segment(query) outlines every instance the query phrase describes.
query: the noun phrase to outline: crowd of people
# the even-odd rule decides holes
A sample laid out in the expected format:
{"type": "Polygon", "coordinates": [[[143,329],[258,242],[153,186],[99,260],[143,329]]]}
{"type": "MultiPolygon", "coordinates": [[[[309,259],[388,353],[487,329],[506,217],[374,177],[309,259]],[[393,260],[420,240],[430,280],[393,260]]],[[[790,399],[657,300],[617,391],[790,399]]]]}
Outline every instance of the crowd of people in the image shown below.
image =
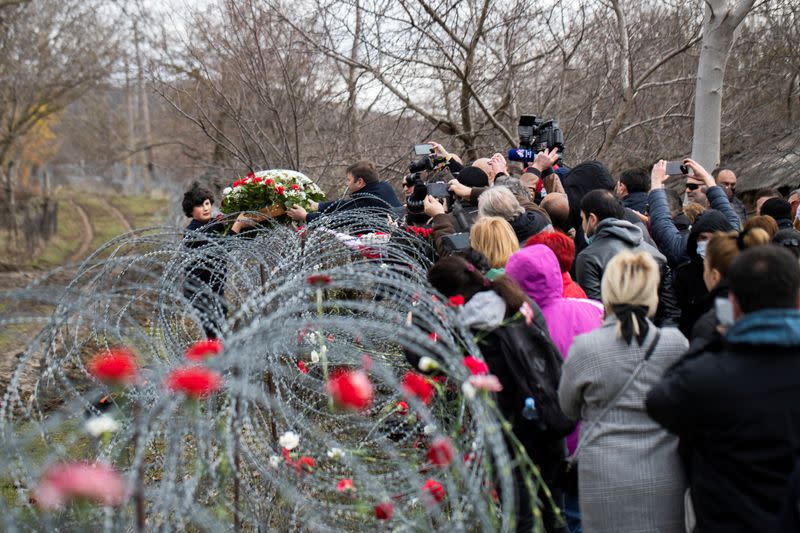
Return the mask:
{"type": "MultiPolygon", "coordinates": [[[[800,256],[799,189],[785,199],[777,190],[758,191],[752,215],[735,194],[736,176],[732,168],[709,171],[692,159],[684,160],[685,177],[668,176],[666,161],[658,161],[648,171],[633,168],[615,178],[600,161],[585,161],[571,168],[559,166],[557,149],[540,151],[531,163],[514,167],[499,153],[466,164],[434,142],[431,169],[407,176],[402,203],[370,162],[360,161],[346,170],[347,199],[287,210],[291,220],[323,222],[327,213],[365,207],[380,208],[414,225],[430,227],[438,259],[429,271],[429,282],[445,296],[465,299],[458,315],[463,326],[476,332],[485,362],[502,383],[497,403],[548,485],[559,509],[543,513],[546,531],[629,532],[800,531],[800,256]],[[448,195],[431,194],[432,184],[445,181],[448,195]],[[670,182],[686,180],[682,196],[670,182]]],[[[206,216],[210,194],[194,192],[183,206],[194,219],[188,229],[219,231],[206,216]]],[[[516,472],[518,531],[531,531],[534,513],[520,473],[516,472]]]]}

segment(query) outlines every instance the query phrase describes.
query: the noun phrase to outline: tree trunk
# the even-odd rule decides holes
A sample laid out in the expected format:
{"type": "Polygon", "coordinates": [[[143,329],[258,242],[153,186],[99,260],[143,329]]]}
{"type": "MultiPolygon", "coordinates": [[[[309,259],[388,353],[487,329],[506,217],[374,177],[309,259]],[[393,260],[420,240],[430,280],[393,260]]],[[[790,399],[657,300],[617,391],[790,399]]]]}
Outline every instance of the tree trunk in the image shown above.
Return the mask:
{"type": "Polygon", "coordinates": [[[126,92],[127,131],[126,147],[129,155],[126,159],[126,177],[128,181],[128,186],[132,186],[134,182],[134,170],[133,165],[135,160],[133,156],[136,150],[135,115],[135,93],[132,86],[128,57],[127,53],[125,54],[126,92]]]}
{"type": "Polygon", "coordinates": [[[706,8],[701,49],[697,73],[695,97],[695,109],[692,150],[692,158],[709,171],[720,164],[720,136],[722,95],[725,69],[729,53],[736,37],[736,31],[744,17],[753,6],[754,0],[739,0],[734,3],[724,0],[706,0],[706,8]]]}
{"type": "Polygon", "coordinates": [[[148,192],[155,180],[155,175],[154,164],[152,154],[151,128],[149,110],[149,103],[144,76],[143,63],[140,50],[139,41],[139,36],[136,25],[134,23],[134,35],[136,56],[138,75],[139,90],[141,102],[145,164],[147,170],[146,174],[147,178],[145,185],[145,191],[148,192]]]}
{"type": "Polygon", "coordinates": [[[6,190],[6,196],[8,207],[11,234],[12,238],[8,242],[10,250],[13,241],[13,247],[18,247],[19,231],[16,215],[15,184],[16,178],[16,164],[12,161],[7,166],[5,174],[6,180],[5,186],[6,190]]]}

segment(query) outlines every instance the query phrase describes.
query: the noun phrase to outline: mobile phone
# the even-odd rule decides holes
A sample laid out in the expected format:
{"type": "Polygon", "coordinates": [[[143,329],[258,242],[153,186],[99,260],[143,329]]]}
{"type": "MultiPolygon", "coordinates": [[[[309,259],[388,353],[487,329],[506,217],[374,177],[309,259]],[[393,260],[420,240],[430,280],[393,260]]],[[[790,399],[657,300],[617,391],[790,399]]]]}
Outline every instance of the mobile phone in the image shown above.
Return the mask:
{"type": "Polygon", "coordinates": [[[734,324],[733,306],[728,298],[715,298],[715,312],[720,325],[728,327],[734,324]]]}
{"type": "Polygon", "coordinates": [[[416,155],[427,155],[433,153],[433,146],[430,144],[418,144],[414,146],[414,150],[416,155]]]}
{"type": "Polygon", "coordinates": [[[673,175],[684,175],[688,174],[688,167],[684,165],[683,160],[677,161],[671,161],[667,162],[666,169],[666,175],[672,176],[673,175]]]}
{"type": "Polygon", "coordinates": [[[448,184],[445,182],[432,182],[427,184],[428,194],[436,198],[445,198],[449,197],[450,193],[448,189],[448,184]]]}

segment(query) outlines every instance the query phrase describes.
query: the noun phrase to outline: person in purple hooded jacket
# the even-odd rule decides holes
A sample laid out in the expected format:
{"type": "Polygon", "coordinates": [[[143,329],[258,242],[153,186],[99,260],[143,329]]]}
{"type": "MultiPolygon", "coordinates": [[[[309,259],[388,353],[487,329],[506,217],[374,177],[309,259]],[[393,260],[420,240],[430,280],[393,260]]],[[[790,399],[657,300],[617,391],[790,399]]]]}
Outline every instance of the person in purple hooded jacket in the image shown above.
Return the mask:
{"type": "Polygon", "coordinates": [[[529,297],[539,305],[547,323],[552,339],[564,357],[568,354],[573,338],[577,335],[588,332],[600,326],[603,319],[603,304],[586,299],[563,298],[563,282],[558,260],[551,249],[543,245],[532,245],[524,248],[511,256],[506,265],[506,273],[520,285],[529,297]]]}
{"type": "MultiPolygon", "coordinates": [[[[505,273],[517,282],[529,297],[539,305],[548,327],[552,339],[565,359],[575,336],[600,328],[603,321],[604,310],[601,303],[587,299],[563,298],[563,280],[559,263],[555,254],[547,245],[535,244],[524,248],[512,255],[507,262],[505,273]]],[[[581,531],[580,520],[580,512],[578,508],[577,487],[565,486],[566,507],[565,511],[571,531],[581,531]]],[[[567,451],[571,454],[576,450],[579,434],[579,427],[567,439],[567,451]]]]}

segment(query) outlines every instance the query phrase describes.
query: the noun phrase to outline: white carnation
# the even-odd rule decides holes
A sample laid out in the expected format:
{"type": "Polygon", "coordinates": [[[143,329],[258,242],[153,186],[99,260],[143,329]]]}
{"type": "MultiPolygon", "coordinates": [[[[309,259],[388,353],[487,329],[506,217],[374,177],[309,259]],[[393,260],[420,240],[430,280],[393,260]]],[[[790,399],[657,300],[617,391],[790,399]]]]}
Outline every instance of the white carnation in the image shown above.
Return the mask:
{"type": "Polygon", "coordinates": [[[291,450],[295,448],[299,445],[300,437],[295,433],[291,431],[286,431],[279,439],[279,445],[287,450],[291,450]]]}
{"type": "Polygon", "coordinates": [[[320,361],[320,357],[317,351],[315,350],[313,350],[310,355],[310,359],[312,363],[317,363],[320,361]]]}
{"type": "Polygon", "coordinates": [[[225,196],[229,195],[232,191],[233,189],[230,187],[225,187],[227,188],[223,189],[222,194],[225,196]]]}
{"type": "Polygon", "coordinates": [[[433,359],[426,356],[420,358],[418,364],[418,368],[423,372],[430,372],[436,370],[440,368],[439,364],[433,359]]]}
{"type": "Polygon", "coordinates": [[[462,385],[462,391],[467,398],[471,400],[475,398],[476,393],[476,389],[474,387],[469,381],[465,381],[462,385]]]}
{"type": "Polygon", "coordinates": [[[102,415],[90,418],[85,423],[85,428],[88,433],[95,437],[98,437],[106,433],[113,433],[119,429],[119,423],[114,418],[107,414],[102,414],[102,415]]]}
{"type": "Polygon", "coordinates": [[[336,460],[340,460],[344,458],[345,457],[345,453],[342,449],[334,447],[327,451],[327,455],[329,459],[336,460]]]}
{"type": "Polygon", "coordinates": [[[272,468],[276,468],[280,465],[281,461],[281,457],[277,456],[278,455],[274,455],[270,457],[269,462],[269,463],[272,468]]]}

